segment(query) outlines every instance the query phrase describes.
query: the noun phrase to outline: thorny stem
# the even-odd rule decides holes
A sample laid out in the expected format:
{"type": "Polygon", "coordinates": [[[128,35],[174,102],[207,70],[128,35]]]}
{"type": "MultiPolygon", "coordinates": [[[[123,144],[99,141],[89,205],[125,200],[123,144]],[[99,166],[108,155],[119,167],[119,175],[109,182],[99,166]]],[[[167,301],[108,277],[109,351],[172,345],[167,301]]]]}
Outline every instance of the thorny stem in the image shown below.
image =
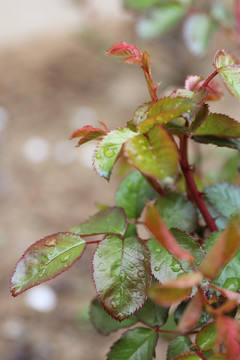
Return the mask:
{"type": "Polygon", "coordinates": [[[202,198],[201,193],[199,192],[195,182],[193,176],[191,169],[191,168],[188,162],[187,151],[187,143],[188,139],[185,135],[180,138],[180,154],[181,152],[180,164],[186,181],[187,187],[189,190],[192,196],[192,198],[198,207],[210,230],[213,232],[218,230],[214,220],[210,214],[206,205],[202,198]]]}
{"type": "Polygon", "coordinates": [[[197,351],[197,356],[198,354],[200,358],[206,360],[206,359],[203,355],[201,350],[199,348],[197,351]]]}
{"type": "Polygon", "coordinates": [[[146,71],[143,69],[144,70],[144,74],[147,84],[149,92],[150,95],[153,102],[157,102],[158,100],[157,94],[156,93],[157,87],[153,82],[152,76],[150,70],[146,71]]]}

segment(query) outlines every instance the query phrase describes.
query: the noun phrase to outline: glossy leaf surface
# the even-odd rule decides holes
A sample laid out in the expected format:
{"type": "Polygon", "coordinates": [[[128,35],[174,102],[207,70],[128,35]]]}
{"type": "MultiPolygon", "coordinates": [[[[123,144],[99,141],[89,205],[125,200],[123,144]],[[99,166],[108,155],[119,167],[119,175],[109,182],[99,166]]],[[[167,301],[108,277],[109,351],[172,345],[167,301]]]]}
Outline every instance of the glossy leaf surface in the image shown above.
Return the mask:
{"type": "Polygon", "coordinates": [[[135,316],[132,316],[120,322],[114,319],[107,313],[99,302],[97,298],[95,298],[92,302],[90,308],[90,317],[93,324],[96,329],[101,333],[105,335],[118,330],[118,329],[123,328],[129,327],[137,323],[137,320],[135,316]]]}
{"type": "Polygon", "coordinates": [[[144,328],[135,328],[135,329],[127,331],[112,347],[109,353],[108,352],[107,360],[152,360],[153,357],[158,336],[156,332],[150,329],[144,328]]]}
{"type": "Polygon", "coordinates": [[[171,360],[172,359],[181,353],[181,352],[190,351],[189,347],[190,347],[192,343],[190,339],[188,337],[184,336],[177,336],[176,338],[172,340],[169,346],[167,354],[167,360],[171,360]]]}
{"type": "Polygon", "coordinates": [[[200,127],[196,130],[195,135],[214,136],[218,136],[222,138],[236,138],[240,137],[240,123],[226,115],[222,114],[211,113],[206,119],[200,127]]]}
{"type": "Polygon", "coordinates": [[[136,131],[136,127],[144,120],[146,119],[147,115],[147,111],[151,103],[144,103],[144,104],[138,107],[135,112],[134,115],[133,119],[128,122],[128,129],[129,127],[132,131],[136,131]]]}
{"type": "Polygon", "coordinates": [[[161,215],[162,219],[166,224],[170,228],[176,228],[190,232],[191,232],[195,229],[197,220],[197,216],[195,208],[191,202],[184,196],[180,194],[176,193],[168,193],[170,194],[163,195],[157,200],[156,205],[161,215]]]}
{"type": "Polygon", "coordinates": [[[147,299],[147,300],[141,309],[139,309],[137,313],[135,313],[136,317],[143,323],[152,327],[156,326],[161,327],[167,321],[168,315],[168,308],[164,307],[161,307],[154,303],[153,303],[151,299],[147,299]]]}
{"type": "Polygon", "coordinates": [[[230,148],[240,150],[240,138],[235,139],[235,138],[230,139],[228,138],[221,138],[214,136],[194,136],[191,138],[197,142],[207,144],[213,144],[217,146],[230,148]]]}
{"type": "Polygon", "coordinates": [[[91,217],[85,222],[77,226],[73,227],[70,231],[77,234],[82,235],[110,234],[124,235],[127,227],[127,222],[126,215],[123,209],[118,207],[111,207],[103,210],[99,212],[91,217]]]}
{"type": "Polygon", "coordinates": [[[194,262],[194,258],[191,253],[180,247],[178,243],[174,237],[168,229],[166,225],[163,221],[157,208],[153,205],[147,205],[146,209],[145,222],[146,225],[150,231],[154,236],[159,243],[171,254],[178,259],[184,260],[190,263],[194,262]]]}
{"type": "Polygon", "coordinates": [[[238,249],[240,245],[240,230],[239,219],[235,216],[230,222],[228,226],[222,233],[212,248],[201,266],[201,270],[206,277],[212,280],[217,276],[221,269],[223,267],[231,260],[238,249]]]}
{"type": "Polygon", "coordinates": [[[130,237],[123,240],[117,236],[110,236],[101,242],[95,253],[93,263],[94,270],[93,275],[96,287],[100,301],[110,315],[117,319],[122,320],[128,317],[142,306],[146,298],[146,292],[151,280],[151,274],[149,258],[149,251],[145,243],[136,237],[130,237]]]}
{"type": "Polygon", "coordinates": [[[211,350],[214,346],[216,341],[217,335],[217,331],[216,327],[215,322],[212,322],[203,327],[197,335],[196,340],[196,345],[203,351],[207,351],[211,350]]]}
{"type": "Polygon", "coordinates": [[[178,356],[172,359],[175,360],[200,360],[202,359],[198,356],[194,354],[196,353],[192,352],[183,352],[182,355],[178,356]]]}
{"type": "Polygon", "coordinates": [[[190,274],[184,275],[179,276],[176,280],[172,280],[166,283],[162,284],[153,284],[149,290],[149,296],[158,304],[162,306],[169,306],[177,302],[185,299],[191,295],[192,288],[200,283],[202,279],[201,273],[198,272],[190,274]]]}
{"type": "Polygon", "coordinates": [[[153,125],[158,124],[165,124],[172,120],[193,109],[195,105],[191,100],[183,97],[166,97],[159,100],[155,103],[148,109],[147,118],[138,125],[138,130],[143,133],[148,132],[153,125]]]}
{"type": "Polygon", "coordinates": [[[173,140],[166,130],[160,126],[155,126],[148,132],[148,138],[142,135],[138,135],[131,139],[125,144],[124,149],[124,153],[128,160],[130,164],[146,175],[161,180],[167,179],[176,175],[178,171],[178,153],[177,148],[173,140]]]}
{"type": "Polygon", "coordinates": [[[93,163],[97,173],[101,176],[105,177],[108,180],[110,177],[111,171],[117,159],[123,144],[129,139],[136,135],[136,133],[127,128],[123,128],[121,129],[117,129],[112,131],[108,133],[100,143],[94,155],[93,163]]]}
{"type": "Polygon", "coordinates": [[[81,257],[86,245],[85,241],[78,235],[70,233],[58,233],[46,237],[31,245],[26,251],[17,264],[11,280],[11,291],[13,296],[17,296],[26,290],[30,288],[53,278],[65,271],[70,267],[81,257]]]}
{"type": "Polygon", "coordinates": [[[150,185],[144,177],[138,171],[134,171],[127,176],[122,182],[119,187],[116,194],[116,205],[124,209],[128,218],[136,219],[140,216],[146,202],[153,199],[158,197],[158,195],[154,189],[150,185]]]}

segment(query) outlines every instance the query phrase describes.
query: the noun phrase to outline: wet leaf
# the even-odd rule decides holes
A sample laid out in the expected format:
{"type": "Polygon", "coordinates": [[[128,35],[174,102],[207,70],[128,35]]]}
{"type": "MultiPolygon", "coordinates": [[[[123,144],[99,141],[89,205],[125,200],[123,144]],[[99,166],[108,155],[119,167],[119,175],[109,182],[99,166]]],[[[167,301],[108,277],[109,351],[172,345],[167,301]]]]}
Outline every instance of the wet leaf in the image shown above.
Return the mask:
{"type": "Polygon", "coordinates": [[[129,139],[135,136],[136,133],[127,128],[120,128],[122,129],[117,129],[110,132],[103,138],[95,152],[93,161],[96,171],[99,175],[104,177],[108,180],[110,177],[111,171],[118,157],[121,150],[123,144],[129,139]]]}
{"type": "Polygon", "coordinates": [[[157,208],[153,205],[149,204],[146,208],[145,223],[148,228],[153,235],[160,244],[171,254],[176,258],[187,261],[191,263],[195,260],[191,253],[180,247],[178,243],[174,237],[168,229],[166,225],[161,218],[160,214],[157,208]]]}
{"type": "Polygon", "coordinates": [[[13,296],[17,296],[26,290],[32,287],[54,278],[71,267],[81,256],[85,248],[86,244],[84,240],[78,235],[70,233],[58,233],[46,237],[38,241],[29,247],[18,262],[14,271],[11,281],[11,292],[13,296]]]}
{"type": "Polygon", "coordinates": [[[173,360],[201,360],[201,358],[194,354],[196,353],[192,352],[188,351],[190,352],[184,352],[180,355],[172,359],[173,360]]]}
{"type": "Polygon", "coordinates": [[[155,351],[155,347],[157,342],[158,336],[156,332],[150,329],[144,328],[135,328],[135,329],[127,331],[111,348],[110,352],[108,353],[107,360],[152,360],[155,351]]]}
{"type": "Polygon", "coordinates": [[[70,231],[76,234],[83,235],[111,234],[124,235],[126,231],[127,226],[127,222],[126,215],[123,209],[119,207],[109,207],[99,212],[92,216],[85,222],[77,226],[73,227],[70,231]]]}
{"type": "Polygon", "coordinates": [[[143,306],[135,315],[141,322],[151,327],[156,327],[156,326],[160,327],[164,325],[167,320],[168,316],[168,308],[159,306],[157,304],[153,303],[151,299],[147,299],[147,300],[143,306]]]}
{"type": "Polygon", "coordinates": [[[229,65],[219,69],[219,73],[221,74],[222,79],[223,79],[226,86],[232,95],[236,97],[239,101],[240,99],[240,84],[239,80],[240,72],[240,65],[229,65]]]}
{"type": "Polygon", "coordinates": [[[92,140],[101,138],[102,136],[106,134],[106,130],[92,127],[94,126],[88,125],[77,130],[71,135],[70,139],[79,138],[80,138],[78,145],[79,146],[87,142],[92,140]]]}
{"type": "Polygon", "coordinates": [[[240,123],[224,114],[211,113],[206,119],[200,127],[195,131],[195,135],[200,136],[198,135],[211,136],[216,136],[222,138],[239,138],[240,136],[240,123]]]}
{"type": "Polygon", "coordinates": [[[158,197],[158,195],[154,189],[150,185],[144,177],[138,171],[134,171],[127,176],[122,182],[119,187],[116,194],[116,202],[117,206],[122,207],[125,211],[128,218],[136,219],[140,216],[146,202],[153,199],[158,197]]]}
{"type": "Polygon", "coordinates": [[[226,50],[222,49],[217,51],[214,57],[214,65],[216,69],[219,69],[223,67],[231,65],[235,65],[239,64],[239,62],[237,58],[226,50]]]}
{"type": "Polygon", "coordinates": [[[193,54],[197,56],[202,56],[204,55],[209,44],[210,43],[212,34],[215,29],[214,23],[212,19],[207,15],[203,13],[195,13],[188,16],[184,24],[183,30],[183,34],[184,42],[189,51],[193,54]]]}
{"type": "Polygon", "coordinates": [[[106,335],[119,329],[129,327],[137,323],[137,320],[135,316],[132,316],[120,322],[114,319],[107,313],[99,302],[97,298],[95,298],[92,302],[90,308],[90,317],[93,324],[96,329],[101,333],[105,335],[106,335]]]}
{"type": "Polygon", "coordinates": [[[200,269],[204,275],[211,280],[215,278],[223,267],[231,260],[238,249],[240,244],[240,230],[239,221],[238,217],[234,217],[230,222],[228,226],[222,233],[210,251],[202,264],[200,269]],[[215,255],[218,254],[218,256],[215,255]]]}
{"type": "Polygon", "coordinates": [[[151,280],[151,274],[149,256],[149,251],[145,243],[136,237],[130,237],[123,240],[117,236],[110,236],[101,242],[95,253],[93,263],[94,270],[93,275],[96,287],[100,301],[109,314],[120,321],[128,317],[142,306],[146,298],[146,292],[151,280]]]}
{"type": "Polygon", "coordinates": [[[160,213],[163,221],[165,222],[168,228],[176,228],[190,232],[191,232],[195,229],[197,221],[197,216],[196,211],[194,206],[184,195],[176,193],[168,193],[170,194],[163,195],[156,201],[156,206],[160,213]]]}
{"type": "Polygon", "coordinates": [[[162,284],[155,284],[150,287],[149,291],[149,295],[152,299],[154,301],[158,304],[162,306],[170,306],[175,303],[183,300],[190,296],[192,291],[192,287],[196,286],[202,281],[202,276],[200,272],[196,272],[191,274],[181,275],[175,280],[171,280],[166,283],[162,284]]]}
{"type": "Polygon", "coordinates": [[[148,109],[147,118],[138,125],[138,130],[143,133],[148,132],[153,125],[160,124],[165,124],[174,119],[189,111],[193,110],[196,106],[193,101],[185,97],[164,97],[159,100],[155,103],[148,109]]]}
{"type": "Polygon", "coordinates": [[[136,131],[136,128],[140,122],[141,123],[144,119],[145,120],[147,116],[147,111],[151,103],[149,102],[150,103],[145,103],[137,108],[134,114],[134,115],[133,119],[128,122],[128,128],[132,130],[132,131],[136,131]]]}
{"type": "Polygon", "coordinates": [[[207,351],[212,350],[216,342],[217,336],[217,331],[215,322],[212,322],[203,327],[197,335],[196,340],[196,345],[203,351],[207,351]]]}
{"type": "Polygon", "coordinates": [[[167,360],[171,360],[182,352],[189,351],[190,351],[190,347],[192,343],[190,339],[188,337],[184,336],[178,336],[174,339],[173,339],[169,345],[167,355],[167,360]]]}
{"type": "Polygon", "coordinates": [[[148,138],[140,134],[127,141],[124,147],[124,153],[130,164],[146,175],[161,180],[168,180],[176,175],[178,171],[178,151],[175,143],[166,130],[159,125],[155,125],[148,133],[148,138]]]}

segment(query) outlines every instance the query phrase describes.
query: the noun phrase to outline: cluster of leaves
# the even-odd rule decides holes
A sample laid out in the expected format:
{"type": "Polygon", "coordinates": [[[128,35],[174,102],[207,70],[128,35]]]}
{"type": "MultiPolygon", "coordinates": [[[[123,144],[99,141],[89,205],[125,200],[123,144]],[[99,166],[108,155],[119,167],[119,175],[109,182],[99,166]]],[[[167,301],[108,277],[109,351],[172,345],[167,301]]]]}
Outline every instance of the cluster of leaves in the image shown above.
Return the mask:
{"type": "Polygon", "coordinates": [[[124,57],[125,62],[139,65],[143,70],[152,101],[138,107],[133,117],[124,128],[110,130],[102,123],[103,129],[86,126],[74,132],[71,138],[79,139],[78,146],[93,140],[98,142],[93,161],[96,172],[108,180],[114,165],[121,156],[136,170],[126,176],[117,190],[115,206],[103,209],[86,221],[66,232],[59,233],[48,236],[29,247],[17,264],[11,280],[11,291],[15,297],[31,287],[53,278],[69,268],[81,257],[87,245],[98,244],[93,260],[93,277],[98,297],[92,302],[90,311],[93,324],[101,333],[106,334],[119,329],[133,326],[112,347],[107,356],[108,360],[151,360],[155,355],[155,349],[159,334],[169,332],[175,335],[169,346],[167,359],[190,360],[200,359],[219,360],[224,359],[237,360],[240,356],[240,329],[239,325],[240,285],[239,275],[240,249],[240,187],[226,183],[209,184],[201,193],[197,188],[192,169],[188,162],[187,145],[189,139],[203,144],[208,143],[240,150],[240,124],[229,116],[210,112],[207,101],[219,99],[222,94],[220,86],[213,79],[218,73],[232,94],[240,100],[239,61],[225,50],[217,51],[214,60],[215,71],[206,79],[196,75],[187,77],[184,89],[178,89],[168,96],[158,99],[157,92],[158,84],[153,83],[148,52],[140,52],[137,47],[126,43],[117,43],[107,51],[108,55],[124,57]],[[140,231],[143,224],[149,231],[149,238],[143,238],[140,231]],[[180,192],[183,177],[186,182],[185,190],[180,192]],[[143,326],[137,327],[139,321],[143,326]]]}
{"type": "Polygon", "coordinates": [[[178,24],[182,20],[184,19],[182,33],[184,42],[189,51],[195,55],[199,56],[203,56],[213,37],[220,29],[233,32],[235,35],[240,34],[240,0],[232,0],[228,1],[224,0],[212,1],[205,2],[205,10],[202,9],[204,2],[200,0],[124,0],[127,7],[139,12],[140,16],[137,22],[136,30],[139,36],[144,39],[155,38],[160,36],[178,24]]]}

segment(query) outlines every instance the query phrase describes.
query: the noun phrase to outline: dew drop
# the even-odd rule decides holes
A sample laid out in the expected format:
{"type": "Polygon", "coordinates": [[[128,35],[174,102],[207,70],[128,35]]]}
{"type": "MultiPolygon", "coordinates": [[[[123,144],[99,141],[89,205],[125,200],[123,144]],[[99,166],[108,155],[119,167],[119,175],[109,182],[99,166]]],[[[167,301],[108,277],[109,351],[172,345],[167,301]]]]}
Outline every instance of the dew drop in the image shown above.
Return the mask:
{"type": "Polygon", "coordinates": [[[154,269],[155,271],[159,271],[160,269],[160,267],[159,266],[155,266],[154,269]]]}
{"type": "Polygon", "coordinates": [[[161,249],[157,248],[155,251],[156,253],[160,253],[161,251],[161,249]]]}
{"type": "Polygon", "coordinates": [[[171,268],[173,272],[179,272],[181,269],[181,265],[174,259],[173,259],[171,264],[171,268]]]}
{"type": "Polygon", "coordinates": [[[61,258],[61,262],[63,262],[63,263],[67,261],[69,259],[70,255],[63,255],[61,258]]]}
{"type": "Polygon", "coordinates": [[[140,278],[144,278],[145,276],[142,270],[138,270],[138,272],[137,273],[140,278]]]}
{"type": "Polygon", "coordinates": [[[46,268],[41,268],[38,273],[39,278],[40,278],[44,275],[45,269],[46,268]]]}
{"type": "Polygon", "coordinates": [[[111,301],[111,305],[113,309],[116,309],[117,307],[116,303],[113,301],[111,301]]]}
{"type": "Polygon", "coordinates": [[[108,148],[107,148],[105,149],[104,150],[104,155],[109,158],[113,156],[115,153],[116,152],[108,148]]]}
{"type": "Polygon", "coordinates": [[[50,250],[49,255],[53,255],[53,253],[55,252],[51,251],[50,250]]]}
{"type": "Polygon", "coordinates": [[[50,247],[55,246],[57,241],[55,238],[49,238],[51,239],[47,239],[45,242],[45,246],[50,247]]]}
{"type": "Polygon", "coordinates": [[[72,233],[68,232],[67,231],[66,236],[70,236],[71,234],[72,233]]]}
{"type": "Polygon", "coordinates": [[[101,154],[98,153],[95,155],[96,159],[101,159],[102,158],[101,154]]]}

